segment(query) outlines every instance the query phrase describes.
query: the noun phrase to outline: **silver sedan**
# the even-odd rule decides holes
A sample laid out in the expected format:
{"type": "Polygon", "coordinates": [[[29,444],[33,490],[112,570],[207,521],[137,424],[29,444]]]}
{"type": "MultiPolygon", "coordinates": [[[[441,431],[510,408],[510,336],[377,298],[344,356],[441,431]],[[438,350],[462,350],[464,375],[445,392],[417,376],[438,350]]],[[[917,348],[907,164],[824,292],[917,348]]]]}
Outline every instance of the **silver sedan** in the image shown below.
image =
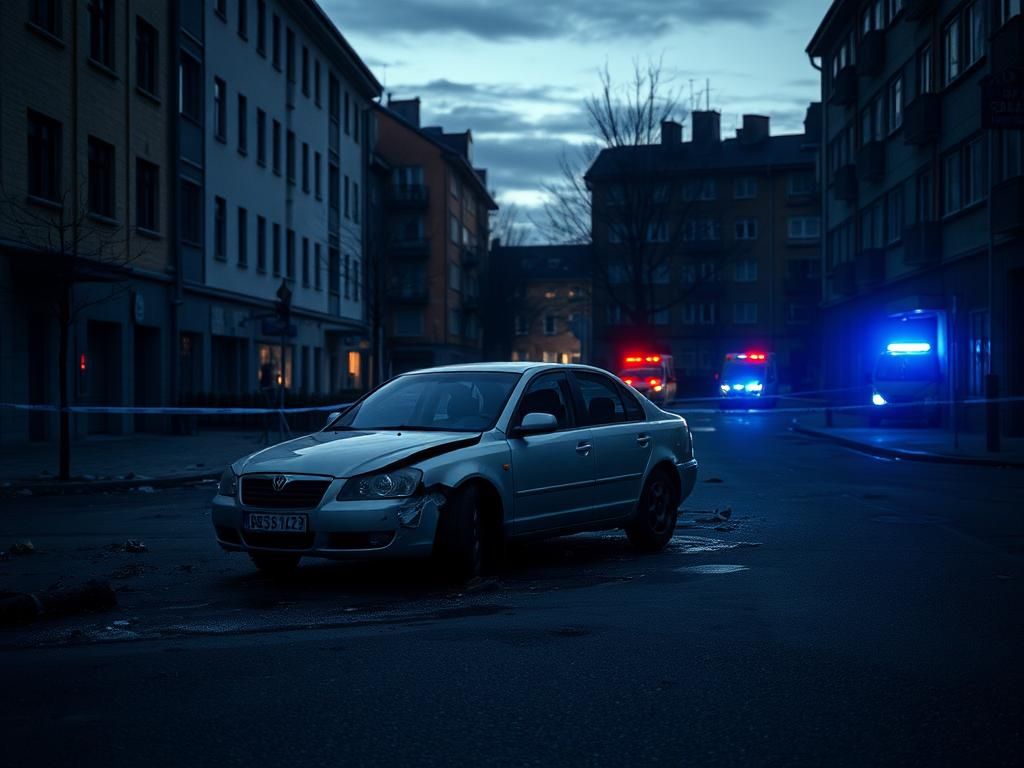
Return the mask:
{"type": "Polygon", "coordinates": [[[332,415],[322,431],[276,445],[239,460],[225,471],[213,502],[213,521],[218,542],[226,551],[247,551],[258,568],[274,572],[291,570],[304,555],[337,559],[432,556],[455,578],[472,578],[492,565],[505,540],[622,528],[638,550],[660,551],[674,534],[677,508],[694,488],[697,470],[690,431],[684,418],[662,410],[605,371],[587,366],[532,363],[494,363],[435,368],[400,375],[371,392],[342,413],[332,415]]]}

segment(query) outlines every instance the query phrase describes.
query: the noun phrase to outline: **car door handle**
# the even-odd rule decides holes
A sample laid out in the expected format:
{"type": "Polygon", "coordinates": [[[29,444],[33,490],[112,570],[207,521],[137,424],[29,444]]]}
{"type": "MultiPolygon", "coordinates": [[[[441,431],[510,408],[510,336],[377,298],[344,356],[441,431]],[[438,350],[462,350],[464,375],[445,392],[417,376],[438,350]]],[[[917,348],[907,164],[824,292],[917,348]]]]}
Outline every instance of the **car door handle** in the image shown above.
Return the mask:
{"type": "Polygon", "coordinates": [[[590,442],[581,441],[577,445],[575,450],[579,454],[584,456],[588,455],[591,450],[592,446],[590,442]]]}
{"type": "Polygon", "coordinates": [[[649,444],[651,439],[649,435],[645,434],[641,434],[637,436],[637,441],[638,445],[642,448],[646,448],[649,444]]]}

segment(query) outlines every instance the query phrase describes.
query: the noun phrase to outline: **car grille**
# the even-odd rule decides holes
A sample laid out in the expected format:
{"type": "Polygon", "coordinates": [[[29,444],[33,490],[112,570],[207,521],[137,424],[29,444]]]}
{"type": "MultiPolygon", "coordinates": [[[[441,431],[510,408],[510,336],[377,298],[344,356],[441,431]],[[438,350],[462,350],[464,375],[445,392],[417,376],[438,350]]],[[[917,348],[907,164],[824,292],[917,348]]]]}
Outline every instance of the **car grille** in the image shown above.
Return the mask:
{"type": "Polygon", "coordinates": [[[315,540],[315,533],[311,532],[303,533],[279,533],[244,531],[242,535],[246,545],[251,547],[287,550],[307,550],[312,548],[315,540]]]}
{"type": "Polygon", "coordinates": [[[330,484],[331,480],[291,480],[279,492],[273,488],[273,477],[243,477],[241,481],[241,499],[244,506],[271,509],[305,510],[317,507],[330,484]]]}

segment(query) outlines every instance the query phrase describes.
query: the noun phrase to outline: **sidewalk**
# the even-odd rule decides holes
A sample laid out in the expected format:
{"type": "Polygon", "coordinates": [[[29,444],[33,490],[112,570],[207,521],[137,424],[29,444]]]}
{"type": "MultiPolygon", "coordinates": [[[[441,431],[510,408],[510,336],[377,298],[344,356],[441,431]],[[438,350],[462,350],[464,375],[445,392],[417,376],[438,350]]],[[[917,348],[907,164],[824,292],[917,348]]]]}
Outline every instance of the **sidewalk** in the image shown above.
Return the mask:
{"type": "Polygon", "coordinates": [[[1024,468],[1024,439],[1002,437],[1000,451],[995,453],[987,451],[985,434],[976,432],[960,432],[955,445],[952,431],[945,429],[918,428],[887,424],[877,427],[868,427],[863,416],[839,412],[833,414],[833,427],[827,427],[824,413],[816,413],[797,416],[792,423],[794,431],[806,435],[827,440],[875,455],[898,459],[967,465],[1002,466],[1024,468]]]}
{"type": "Polygon", "coordinates": [[[58,468],[58,448],[55,443],[0,445],[0,495],[31,492],[35,494],[111,490],[149,485],[156,487],[217,478],[230,463],[263,447],[258,431],[207,431],[191,436],[177,436],[142,433],[124,436],[93,436],[76,440],[71,445],[71,481],[63,484],[56,479],[58,468]]]}

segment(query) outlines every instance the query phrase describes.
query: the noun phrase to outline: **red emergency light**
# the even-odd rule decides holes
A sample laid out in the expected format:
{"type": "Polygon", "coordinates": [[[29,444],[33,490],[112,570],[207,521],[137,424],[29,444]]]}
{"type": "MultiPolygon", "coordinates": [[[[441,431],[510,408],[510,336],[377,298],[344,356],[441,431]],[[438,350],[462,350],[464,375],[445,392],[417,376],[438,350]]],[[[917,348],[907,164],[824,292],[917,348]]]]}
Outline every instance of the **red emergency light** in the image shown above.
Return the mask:
{"type": "Polygon", "coordinates": [[[631,377],[627,377],[623,379],[624,383],[630,386],[632,386],[635,380],[631,377]]]}
{"type": "Polygon", "coordinates": [[[734,359],[756,361],[765,361],[767,356],[763,353],[741,353],[737,354],[726,354],[726,360],[734,359]]]}
{"type": "Polygon", "coordinates": [[[79,368],[80,372],[86,372],[87,368],[87,357],[85,353],[81,353],[79,359],[79,368]]]}
{"type": "Polygon", "coordinates": [[[625,364],[642,363],[660,363],[663,358],[659,355],[629,355],[624,358],[625,364]]]}

